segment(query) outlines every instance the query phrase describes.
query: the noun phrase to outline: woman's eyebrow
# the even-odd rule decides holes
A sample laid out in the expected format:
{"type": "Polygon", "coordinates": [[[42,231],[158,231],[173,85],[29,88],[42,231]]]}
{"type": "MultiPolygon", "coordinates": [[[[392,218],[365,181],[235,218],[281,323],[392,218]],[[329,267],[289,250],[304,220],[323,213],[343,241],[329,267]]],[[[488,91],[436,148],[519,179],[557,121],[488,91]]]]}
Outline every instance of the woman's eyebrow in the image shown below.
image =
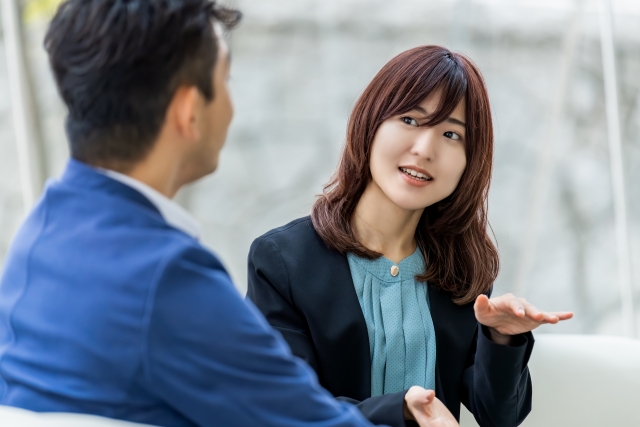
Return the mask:
{"type": "Polygon", "coordinates": [[[459,125],[463,127],[466,127],[466,123],[455,118],[451,117],[450,116],[447,120],[446,118],[446,122],[459,125]]]}
{"type": "MultiPolygon", "coordinates": [[[[452,117],[448,117],[445,121],[449,123],[459,125],[466,128],[466,123],[462,121],[452,117]]],[[[416,106],[413,110],[417,111],[425,116],[429,116],[426,110],[420,106],[416,106]]]]}
{"type": "Polygon", "coordinates": [[[425,116],[429,116],[428,115],[427,111],[423,108],[419,106],[417,106],[413,109],[416,111],[417,111],[425,116]]]}

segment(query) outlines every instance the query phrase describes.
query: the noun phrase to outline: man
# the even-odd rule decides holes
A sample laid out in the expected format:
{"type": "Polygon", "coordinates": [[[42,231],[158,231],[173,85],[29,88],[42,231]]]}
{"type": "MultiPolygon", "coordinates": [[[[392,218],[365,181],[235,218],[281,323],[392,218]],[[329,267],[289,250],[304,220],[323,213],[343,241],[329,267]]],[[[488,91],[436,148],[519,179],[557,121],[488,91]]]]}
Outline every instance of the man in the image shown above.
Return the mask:
{"type": "MultiPolygon", "coordinates": [[[[0,403],[38,411],[79,412],[162,426],[371,426],[354,406],[338,402],[319,386],[312,371],[292,353],[251,304],[243,301],[217,257],[198,243],[198,227],[194,220],[171,200],[180,187],[214,171],[233,113],[226,83],[229,69],[229,50],[221,37],[222,27],[231,28],[241,19],[238,12],[215,5],[212,0],[69,0],[61,5],[49,28],[45,42],[58,89],[69,110],[66,125],[72,157],[61,179],[49,183],[43,196],[20,229],[6,258],[0,288],[0,403]]],[[[430,391],[412,387],[405,397],[407,411],[422,425],[450,425],[452,418],[430,391]]]]}

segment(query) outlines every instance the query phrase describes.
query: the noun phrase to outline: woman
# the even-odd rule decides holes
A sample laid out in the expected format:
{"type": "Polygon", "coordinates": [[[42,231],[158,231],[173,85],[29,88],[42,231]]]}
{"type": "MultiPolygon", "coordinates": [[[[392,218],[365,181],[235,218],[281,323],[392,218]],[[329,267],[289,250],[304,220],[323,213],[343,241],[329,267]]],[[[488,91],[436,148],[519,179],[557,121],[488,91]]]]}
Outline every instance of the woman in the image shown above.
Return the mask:
{"type": "Polygon", "coordinates": [[[254,241],[249,256],[248,296],[288,342],[294,354],[306,360],[317,372],[320,383],[338,398],[352,400],[372,422],[400,427],[413,418],[406,405],[408,388],[415,385],[436,391],[436,395],[458,419],[461,401],[466,405],[481,426],[516,426],[524,420],[531,407],[531,385],[527,364],[534,342],[530,331],[542,324],[571,318],[572,313],[545,313],[511,294],[489,299],[499,263],[497,250],[487,233],[487,197],[492,169],[493,139],[491,113],[487,92],[480,72],[468,58],[437,46],[423,46],[401,53],[382,68],[358,100],[349,120],[346,143],[338,170],[313,207],[311,215],[271,231],[254,241]]]}

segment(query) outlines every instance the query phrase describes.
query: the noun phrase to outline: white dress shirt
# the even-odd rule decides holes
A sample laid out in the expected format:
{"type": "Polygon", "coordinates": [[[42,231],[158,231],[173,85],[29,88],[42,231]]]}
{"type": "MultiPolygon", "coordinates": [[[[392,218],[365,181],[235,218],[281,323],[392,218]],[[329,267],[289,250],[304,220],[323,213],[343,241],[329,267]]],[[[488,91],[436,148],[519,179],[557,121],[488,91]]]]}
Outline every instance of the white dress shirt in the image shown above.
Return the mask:
{"type": "Polygon", "coordinates": [[[173,227],[182,231],[199,241],[201,234],[201,230],[200,226],[194,218],[183,208],[175,202],[146,184],[142,182],[123,174],[110,170],[98,168],[101,173],[134,189],[139,192],[149,200],[159,211],[167,223],[173,227]]]}

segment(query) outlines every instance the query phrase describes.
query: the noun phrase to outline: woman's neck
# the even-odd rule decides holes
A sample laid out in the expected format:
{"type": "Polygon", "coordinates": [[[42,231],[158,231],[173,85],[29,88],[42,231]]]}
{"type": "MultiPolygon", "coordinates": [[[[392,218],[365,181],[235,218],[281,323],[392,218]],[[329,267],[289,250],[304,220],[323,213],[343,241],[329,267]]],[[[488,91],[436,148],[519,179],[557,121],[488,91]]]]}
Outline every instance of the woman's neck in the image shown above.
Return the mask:
{"type": "Polygon", "coordinates": [[[415,232],[422,213],[424,209],[413,211],[403,209],[394,204],[374,182],[370,182],[360,198],[354,212],[352,220],[357,237],[362,244],[369,249],[381,253],[387,258],[396,263],[409,256],[416,250],[415,232]]]}

